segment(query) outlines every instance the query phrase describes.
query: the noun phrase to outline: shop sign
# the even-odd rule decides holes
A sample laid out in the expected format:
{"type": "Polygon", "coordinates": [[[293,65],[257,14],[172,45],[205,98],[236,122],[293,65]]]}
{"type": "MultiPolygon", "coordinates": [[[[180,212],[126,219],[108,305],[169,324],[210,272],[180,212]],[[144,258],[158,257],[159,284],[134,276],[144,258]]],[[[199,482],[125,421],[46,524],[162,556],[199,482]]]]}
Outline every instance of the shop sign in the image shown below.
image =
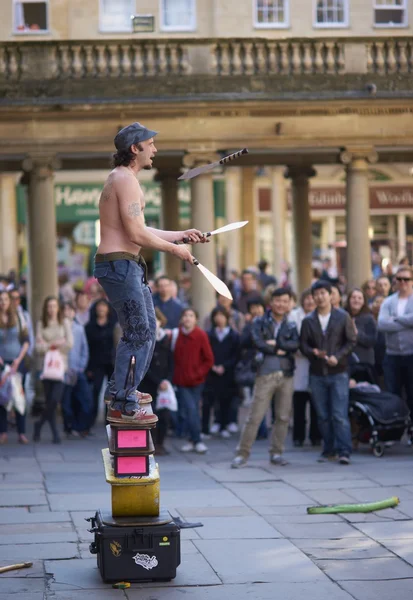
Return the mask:
{"type": "MultiPolygon", "coordinates": [[[[370,209],[398,209],[413,208],[413,187],[391,186],[393,187],[375,187],[369,188],[369,193],[370,209]]],[[[309,190],[309,204],[311,210],[344,210],[346,206],[346,197],[345,188],[314,188],[309,190]]],[[[258,193],[260,211],[271,211],[271,190],[268,188],[259,188],[258,193]]],[[[288,208],[291,209],[291,201],[292,199],[291,190],[287,190],[287,196],[288,208]]]]}
{"type": "MultiPolygon", "coordinates": [[[[87,221],[99,219],[99,200],[103,186],[101,183],[84,183],[80,184],[70,183],[60,183],[55,185],[56,223],[87,221]]],[[[145,209],[145,216],[149,219],[159,221],[161,206],[161,193],[160,184],[153,182],[145,182],[140,184],[143,190],[146,204],[145,209]]],[[[190,216],[190,187],[188,182],[183,182],[179,187],[180,219],[187,220],[190,216]]],[[[26,223],[26,207],[27,190],[26,186],[17,185],[17,194],[18,223],[26,223]]]]}

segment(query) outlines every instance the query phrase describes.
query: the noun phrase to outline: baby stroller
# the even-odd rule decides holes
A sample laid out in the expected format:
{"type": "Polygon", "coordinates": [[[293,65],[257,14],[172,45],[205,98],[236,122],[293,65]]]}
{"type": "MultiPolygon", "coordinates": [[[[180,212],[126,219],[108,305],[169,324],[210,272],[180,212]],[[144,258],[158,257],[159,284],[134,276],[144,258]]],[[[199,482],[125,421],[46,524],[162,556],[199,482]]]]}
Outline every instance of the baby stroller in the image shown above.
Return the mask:
{"type": "Polygon", "coordinates": [[[353,438],[356,442],[369,443],[376,457],[382,457],[385,450],[385,442],[392,441],[400,441],[404,433],[408,433],[411,445],[412,439],[412,426],[408,407],[405,401],[397,395],[382,391],[377,385],[365,382],[357,384],[350,389],[349,400],[349,411],[353,438]]]}

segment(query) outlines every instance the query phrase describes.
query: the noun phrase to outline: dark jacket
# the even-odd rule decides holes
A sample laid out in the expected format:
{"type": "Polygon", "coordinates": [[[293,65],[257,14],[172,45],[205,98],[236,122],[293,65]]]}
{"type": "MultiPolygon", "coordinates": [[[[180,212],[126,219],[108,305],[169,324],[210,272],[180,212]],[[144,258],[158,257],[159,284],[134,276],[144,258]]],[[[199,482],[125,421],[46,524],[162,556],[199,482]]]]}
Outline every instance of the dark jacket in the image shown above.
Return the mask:
{"type": "Polygon", "coordinates": [[[323,334],[318,316],[317,309],[304,318],[301,329],[300,344],[301,352],[309,359],[310,365],[310,375],[331,375],[341,373],[346,371],[348,367],[348,356],[352,351],[356,343],[356,332],[352,321],[348,313],[341,309],[332,309],[328,326],[325,335],[323,334]],[[335,356],[339,363],[334,367],[328,366],[324,358],[317,357],[312,353],[315,348],[320,350],[324,350],[328,356],[335,356]]]}
{"type": "Polygon", "coordinates": [[[89,348],[89,361],[87,371],[93,372],[97,368],[113,364],[114,362],[115,343],[114,338],[114,322],[109,319],[106,325],[99,325],[95,319],[95,321],[91,320],[85,327],[85,331],[89,348]]]}
{"type": "Polygon", "coordinates": [[[171,348],[171,341],[168,335],[165,335],[164,337],[156,342],[152,359],[148,370],[144,378],[139,386],[140,391],[151,394],[154,400],[156,397],[159,385],[164,380],[172,381],[173,371],[173,354],[171,348]]]}
{"type": "Polygon", "coordinates": [[[276,355],[279,349],[287,353],[283,356],[279,356],[280,366],[285,376],[292,376],[295,368],[294,353],[299,349],[299,335],[295,323],[289,322],[285,316],[277,333],[276,342],[276,346],[267,345],[266,341],[274,340],[274,322],[271,311],[267,311],[265,315],[254,320],[252,326],[252,338],[255,348],[265,355],[276,355]]]}
{"type": "Polygon", "coordinates": [[[239,358],[240,345],[240,341],[238,333],[230,327],[229,333],[221,342],[217,337],[215,329],[211,329],[208,333],[210,343],[214,357],[214,365],[222,365],[225,370],[224,375],[219,375],[211,370],[207,377],[205,388],[207,390],[211,388],[222,391],[227,390],[230,395],[235,387],[234,373],[236,364],[239,358]]]}
{"type": "Polygon", "coordinates": [[[357,315],[354,319],[357,331],[357,339],[355,348],[353,349],[353,353],[357,355],[357,357],[361,363],[373,366],[375,362],[375,358],[374,349],[377,337],[377,326],[373,316],[369,313],[364,313],[357,315]]]}

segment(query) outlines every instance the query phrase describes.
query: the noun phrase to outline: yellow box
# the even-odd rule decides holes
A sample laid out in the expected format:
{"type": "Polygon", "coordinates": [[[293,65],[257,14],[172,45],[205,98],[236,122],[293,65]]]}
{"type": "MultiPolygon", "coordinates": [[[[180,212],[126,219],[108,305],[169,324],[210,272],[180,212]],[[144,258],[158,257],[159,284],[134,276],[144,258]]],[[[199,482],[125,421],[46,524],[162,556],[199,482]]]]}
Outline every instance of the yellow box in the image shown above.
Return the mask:
{"type": "Polygon", "coordinates": [[[115,477],[110,454],[108,448],[102,450],[102,455],[104,464],[106,480],[111,486],[112,500],[112,513],[113,517],[149,516],[154,517],[159,515],[160,501],[160,479],[158,466],[153,456],[149,457],[150,466],[149,475],[145,477],[115,477]]]}

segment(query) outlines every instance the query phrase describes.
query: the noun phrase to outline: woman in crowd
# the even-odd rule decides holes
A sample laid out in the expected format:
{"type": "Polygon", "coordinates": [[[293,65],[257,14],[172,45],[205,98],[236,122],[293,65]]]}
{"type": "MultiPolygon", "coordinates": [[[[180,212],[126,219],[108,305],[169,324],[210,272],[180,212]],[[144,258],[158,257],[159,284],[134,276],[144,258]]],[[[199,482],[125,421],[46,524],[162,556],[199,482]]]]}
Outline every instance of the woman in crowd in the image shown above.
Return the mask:
{"type": "Polygon", "coordinates": [[[208,375],[203,393],[202,412],[202,431],[204,435],[209,435],[209,429],[211,408],[217,407],[219,417],[215,419],[220,424],[220,435],[224,438],[229,438],[231,433],[227,430],[230,420],[230,413],[232,400],[236,393],[236,386],[234,377],[235,367],[239,357],[240,343],[239,335],[229,324],[229,314],[225,308],[217,307],[211,313],[212,327],[208,333],[209,340],[214,356],[214,363],[208,375]]]}
{"type": "Polygon", "coordinates": [[[333,308],[338,309],[342,307],[342,295],[340,289],[335,285],[331,285],[331,303],[333,308]]]}
{"type": "Polygon", "coordinates": [[[89,347],[89,361],[86,372],[87,376],[93,387],[93,398],[90,428],[95,424],[99,410],[99,399],[102,386],[105,376],[109,381],[113,372],[114,364],[115,342],[115,322],[110,317],[110,307],[108,302],[104,299],[100,299],[91,307],[90,314],[90,318],[85,328],[86,335],[89,347]]]}
{"type": "Polygon", "coordinates": [[[374,349],[377,337],[377,326],[373,316],[369,308],[365,297],[361,289],[355,288],[349,292],[346,306],[346,310],[350,315],[354,323],[357,335],[357,342],[352,354],[356,356],[356,363],[353,362],[351,369],[351,376],[355,378],[366,376],[367,375],[370,379],[374,378],[374,368],[375,360],[374,349]],[[355,373],[359,373],[358,377],[355,373]]]}
{"type": "MultiPolygon", "coordinates": [[[[1,378],[1,372],[7,364],[11,367],[11,373],[15,373],[23,368],[22,362],[29,348],[29,338],[27,329],[22,327],[16,310],[11,301],[10,293],[3,290],[0,294],[0,380],[1,378]]],[[[7,440],[8,417],[6,407],[0,405],[0,444],[5,444],[7,440]]],[[[25,414],[21,414],[15,409],[15,417],[19,443],[24,444],[28,443],[25,433],[25,414]]]]}
{"type": "Polygon", "coordinates": [[[372,307],[371,306],[377,293],[376,285],[376,281],[373,279],[369,279],[371,280],[368,280],[362,285],[361,290],[366,299],[367,305],[368,307],[372,307]]]}
{"type": "MultiPolygon", "coordinates": [[[[295,355],[294,388],[293,399],[293,440],[296,447],[303,446],[306,436],[306,418],[307,406],[309,403],[310,409],[310,421],[309,436],[313,446],[319,445],[321,440],[321,435],[318,428],[317,415],[313,406],[312,401],[311,394],[309,390],[309,360],[298,351],[295,355]]],[[[301,297],[301,306],[290,313],[290,318],[296,325],[300,334],[302,322],[305,316],[312,312],[316,307],[311,290],[307,289],[303,293],[301,297]]]]}
{"type": "MultiPolygon", "coordinates": [[[[156,341],[152,360],[149,368],[139,387],[140,391],[152,395],[154,409],[156,405],[156,398],[159,391],[165,391],[172,380],[173,370],[173,358],[171,348],[171,340],[164,329],[167,322],[165,315],[157,308],[155,308],[156,322],[157,326],[156,335],[156,341]]],[[[166,408],[158,410],[154,410],[158,417],[158,422],[153,434],[155,446],[156,455],[167,455],[169,453],[164,446],[164,442],[170,421],[170,411],[166,408]]]]}
{"type": "MultiPolygon", "coordinates": [[[[229,326],[234,330],[240,334],[244,328],[245,322],[245,315],[235,308],[232,300],[222,295],[218,294],[217,301],[217,306],[226,310],[229,315],[229,326]]],[[[211,315],[209,315],[205,318],[204,325],[204,330],[209,331],[212,326],[211,319],[211,315]]]]}
{"type": "Polygon", "coordinates": [[[197,325],[198,315],[194,309],[188,308],[183,311],[180,322],[180,326],[175,340],[175,330],[173,334],[174,368],[173,382],[177,387],[178,411],[178,428],[189,435],[189,440],[180,450],[186,452],[195,451],[199,453],[204,453],[208,450],[206,446],[201,440],[200,404],[203,387],[207,376],[214,363],[214,358],[207,334],[197,325]]]}
{"type": "MultiPolygon", "coordinates": [[[[71,324],[67,319],[64,319],[57,298],[53,296],[49,296],[44,301],[41,320],[37,322],[36,335],[36,350],[39,362],[38,366],[40,371],[43,369],[45,355],[50,350],[57,350],[60,352],[66,372],[68,368],[68,354],[73,345],[73,340],[71,324]]],[[[39,421],[36,422],[34,428],[34,441],[40,441],[41,429],[45,422],[49,422],[53,437],[53,443],[57,444],[61,443],[56,424],[56,409],[58,405],[62,401],[65,385],[63,380],[55,380],[43,378],[43,384],[45,399],[45,404],[39,421]]]]}
{"type": "MultiPolygon", "coordinates": [[[[381,388],[385,390],[383,364],[386,352],[385,333],[382,331],[377,330],[377,335],[374,350],[374,369],[377,381],[381,388]]],[[[386,298],[382,295],[377,295],[375,298],[371,308],[372,314],[377,324],[380,307],[386,298]]]]}

